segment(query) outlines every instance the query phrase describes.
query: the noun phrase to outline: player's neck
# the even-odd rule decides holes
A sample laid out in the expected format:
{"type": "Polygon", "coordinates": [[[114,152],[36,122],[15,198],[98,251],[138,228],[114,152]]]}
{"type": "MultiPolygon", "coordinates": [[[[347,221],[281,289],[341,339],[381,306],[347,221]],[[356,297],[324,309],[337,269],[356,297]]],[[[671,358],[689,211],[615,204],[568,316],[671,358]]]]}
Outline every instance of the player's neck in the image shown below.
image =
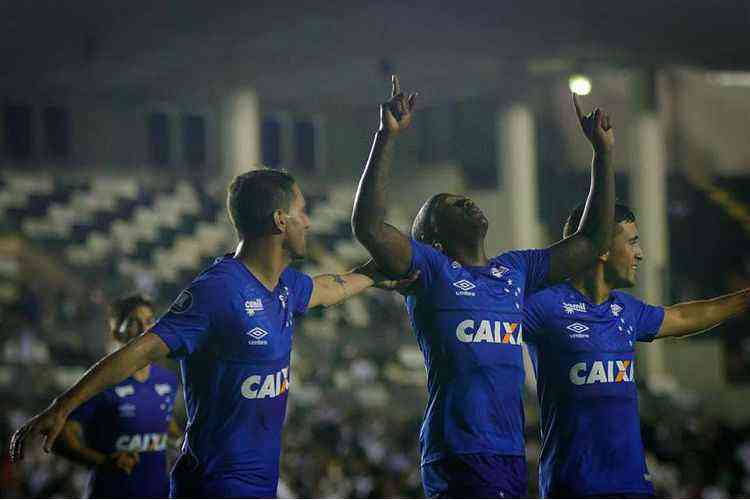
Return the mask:
{"type": "Polygon", "coordinates": [[[570,284],[595,304],[601,304],[607,300],[613,288],[606,282],[604,275],[604,271],[602,266],[598,265],[592,269],[570,279],[570,284]]]}
{"type": "Polygon", "coordinates": [[[151,367],[152,366],[148,365],[143,368],[137,371],[132,375],[134,379],[138,381],[139,382],[144,382],[149,378],[150,374],[150,369],[151,367]]]}
{"type": "Polygon", "coordinates": [[[448,255],[463,266],[485,266],[489,263],[489,259],[487,258],[483,243],[483,241],[473,245],[453,248],[448,255]]]}
{"type": "Polygon", "coordinates": [[[268,237],[249,241],[245,240],[241,241],[238,245],[234,256],[243,263],[253,275],[257,279],[270,291],[274,290],[277,285],[281,275],[284,270],[289,264],[290,260],[283,249],[280,238],[268,237]]]}

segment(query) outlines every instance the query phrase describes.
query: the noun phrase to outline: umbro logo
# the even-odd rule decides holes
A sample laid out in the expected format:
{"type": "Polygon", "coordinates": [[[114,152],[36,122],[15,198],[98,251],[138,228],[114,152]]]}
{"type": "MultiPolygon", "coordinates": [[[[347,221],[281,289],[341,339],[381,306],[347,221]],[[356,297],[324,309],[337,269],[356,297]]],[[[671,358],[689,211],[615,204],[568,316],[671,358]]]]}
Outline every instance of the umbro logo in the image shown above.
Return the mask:
{"type": "Polygon", "coordinates": [[[619,315],[623,308],[620,305],[616,304],[612,303],[614,304],[611,304],[611,311],[614,317],[615,316],[619,316],[619,315]]]}
{"type": "Polygon", "coordinates": [[[263,311],[264,309],[262,299],[258,298],[253,300],[245,301],[245,308],[248,316],[254,316],[256,312],[263,311]]]}
{"type": "Polygon", "coordinates": [[[586,312],[586,303],[578,303],[572,304],[563,302],[562,304],[565,312],[568,314],[572,314],[577,311],[580,312],[586,312]]]}
{"type": "Polygon", "coordinates": [[[453,283],[453,285],[463,291],[467,291],[472,289],[475,288],[475,285],[467,280],[464,279],[453,283]]]}
{"type": "Polygon", "coordinates": [[[127,418],[131,418],[135,417],[136,409],[136,405],[129,403],[125,403],[118,406],[118,410],[120,417],[127,418]]]}
{"type": "Polygon", "coordinates": [[[456,292],[456,295],[475,296],[475,292],[469,291],[477,287],[476,285],[465,279],[463,279],[453,283],[453,286],[459,289],[461,291],[456,292]]]}
{"type": "Polygon", "coordinates": [[[586,326],[580,323],[575,322],[569,325],[565,328],[575,333],[579,334],[585,332],[589,330],[589,327],[586,326]]]}
{"type": "Polygon", "coordinates": [[[261,340],[268,335],[268,332],[263,329],[259,327],[256,327],[245,333],[252,338],[248,342],[249,345],[268,345],[268,340],[261,340]]]}

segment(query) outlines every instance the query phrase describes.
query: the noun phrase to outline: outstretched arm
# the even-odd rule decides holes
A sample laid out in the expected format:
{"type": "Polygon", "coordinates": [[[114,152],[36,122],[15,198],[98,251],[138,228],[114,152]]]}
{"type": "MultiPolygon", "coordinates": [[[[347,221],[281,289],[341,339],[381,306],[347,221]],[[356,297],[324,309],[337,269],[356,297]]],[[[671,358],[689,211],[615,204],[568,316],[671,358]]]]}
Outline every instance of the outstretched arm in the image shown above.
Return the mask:
{"type": "Polygon", "coordinates": [[[70,413],[79,406],[98,393],[120,382],[143,367],[164,357],[169,353],[169,347],[155,334],[147,332],[133,340],[120,349],[102,359],[90,368],[78,382],[61,395],[56,398],[48,408],[27,422],[13,434],[10,447],[11,461],[22,460],[24,442],[30,437],[40,435],[44,436],[44,451],[49,452],[62,429],[70,413]]]}
{"type": "Polygon", "coordinates": [[[373,260],[371,260],[346,274],[326,274],[315,276],[313,280],[313,290],[308,307],[312,308],[318,306],[328,307],[339,303],[359,293],[372,286],[387,290],[398,290],[410,287],[418,277],[418,273],[400,280],[390,280],[377,270],[373,260]]]}
{"type": "Polygon", "coordinates": [[[398,79],[394,74],[392,78],[391,99],[380,107],[380,125],[375,137],[355,198],[352,219],[352,227],[355,237],[369,252],[380,269],[390,276],[404,276],[408,270],[411,263],[411,245],[408,237],[391,225],[385,222],[386,198],[395,138],[410,125],[415,102],[415,94],[411,94],[408,98],[401,92],[398,79]]]}
{"type": "Polygon", "coordinates": [[[612,155],[614,144],[614,135],[609,116],[597,107],[592,113],[584,116],[580,108],[577,95],[573,93],[573,101],[576,114],[583,131],[593,148],[594,154],[591,167],[591,184],[582,218],[576,233],[550,246],[550,272],[548,281],[553,282],[559,281],[585,270],[593,265],[597,258],[609,248],[613,232],[615,194],[612,155]]]}
{"type": "Polygon", "coordinates": [[[736,292],[711,299],[705,300],[686,302],[670,306],[665,308],[664,320],[656,338],[661,339],[669,337],[683,337],[703,332],[712,328],[735,316],[745,313],[750,309],[750,287],[736,292]]]}

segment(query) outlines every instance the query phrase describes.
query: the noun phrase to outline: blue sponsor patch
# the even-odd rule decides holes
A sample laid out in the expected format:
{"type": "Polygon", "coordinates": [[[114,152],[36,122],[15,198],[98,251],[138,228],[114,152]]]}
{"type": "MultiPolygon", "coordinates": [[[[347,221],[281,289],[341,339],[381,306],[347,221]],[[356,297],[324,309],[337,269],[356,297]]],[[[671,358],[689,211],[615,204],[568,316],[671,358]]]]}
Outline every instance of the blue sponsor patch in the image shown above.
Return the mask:
{"type": "Polygon", "coordinates": [[[173,303],[170,309],[173,312],[179,314],[186,312],[192,306],[193,302],[193,297],[189,290],[183,290],[177,298],[173,303]]]}

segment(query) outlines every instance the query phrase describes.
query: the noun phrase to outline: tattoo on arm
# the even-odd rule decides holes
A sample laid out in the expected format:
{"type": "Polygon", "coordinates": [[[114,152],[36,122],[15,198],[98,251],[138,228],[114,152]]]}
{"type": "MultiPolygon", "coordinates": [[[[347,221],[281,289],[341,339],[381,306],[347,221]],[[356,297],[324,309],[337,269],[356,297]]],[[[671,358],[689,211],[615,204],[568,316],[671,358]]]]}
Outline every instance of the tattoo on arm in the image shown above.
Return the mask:
{"type": "Polygon", "coordinates": [[[347,283],[343,276],[338,274],[325,274],[320,276],[322,277],[331,279],[333,283],[337,284],[343,288],[346,288],[347,283]]]}

